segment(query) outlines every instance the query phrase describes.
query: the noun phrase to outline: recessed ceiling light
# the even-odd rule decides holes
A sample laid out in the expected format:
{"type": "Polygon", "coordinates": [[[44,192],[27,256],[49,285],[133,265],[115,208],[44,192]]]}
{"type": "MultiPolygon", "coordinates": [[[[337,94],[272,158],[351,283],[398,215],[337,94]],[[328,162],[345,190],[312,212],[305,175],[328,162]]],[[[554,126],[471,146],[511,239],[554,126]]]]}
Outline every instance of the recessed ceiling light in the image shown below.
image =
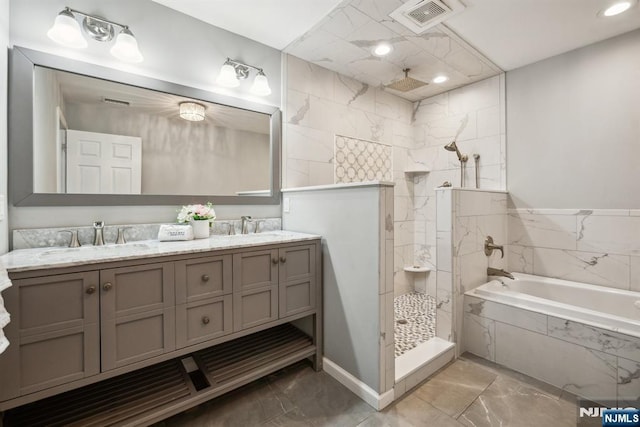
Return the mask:
{"type": "Polygon", "coordinates": [[[614,3],[605,9],[602,13],[603,16],[608,17],[614,16],[622,13],[630,9],[634,2],[628,0],[625,1],[621,1],[614,3]]]}
{"type": "Polygon", "coordinates": [[[386,43],[379,43],[379,44],[375,46],[373,50],[373,54],[377,56],[384,56],[389,54],[393,49],[393,48],[390,44],[386,43]]]}
{"type": "Polygon", "coordinates": [[[449,78],[445,75],[437,75],[432,81],[433,83],[440,84],[446,82],[449,78]]]}

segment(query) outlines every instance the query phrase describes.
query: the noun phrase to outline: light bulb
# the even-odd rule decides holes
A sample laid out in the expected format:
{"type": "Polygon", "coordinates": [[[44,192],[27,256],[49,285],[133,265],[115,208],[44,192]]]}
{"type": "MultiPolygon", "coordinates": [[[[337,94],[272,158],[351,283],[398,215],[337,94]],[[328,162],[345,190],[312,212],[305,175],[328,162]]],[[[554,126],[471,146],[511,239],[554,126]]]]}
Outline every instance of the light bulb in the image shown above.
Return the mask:
{"type": "Polygon", "coordinates": [[[631,1],[621,1],[623,2],[618,2],[614,4],[613,4],[604,11],[603,14],[606,17],[614,16],[624,12],[629,9],[632,5],[631,1]]]}
{"type": "Polygon", "coordinates": [[[237,77],[236,71],[233,65],[229,62],[225,62],[221,69],[216,81],[220,86],[231,88],[238,87],[240,83],[237,77]]]}
{"type": "Polygon", "coordinates": [[[443,75],[439,75],[434,78],[433,78],[432,82],[436,84],[440,84],[445,82],[448,81],[449,78],[447,76],[443,75]]]}
{"type": "Polygon", "coordinates": [[[75,48],[87,48],[87,41],[82,35],[80,27],[72,12],[66,9],[59,13],[55,19],[54,24],[47,33],[48,37],[54,41],[65,46],[75,48]]]}
{"type": "Polygon", "coordinates": [[[121,30],[116,39],[114,46],[110,49],[110,53],[116,58],[127,62],[138,63],[143,61],[143,57],[138,47],[137,41],[129,29],[126,27],[121,30]]]}
{"type": "Polygon", "coordinates": [[[252,93],[259,96],[266,96],[271,94],[272,92],[269,86],[267,77],[261,69],[256,76],[252,85],[251,90],[252,93]]]}
{"type": "Polygon", "coordinates": [[[376,45],[374,49],[373,50],[373,54],[377,56],[385,56],[389,54],[393,49],[393,47],[389,44],[385,43],[381,43],[377,45],[376,45]]]}

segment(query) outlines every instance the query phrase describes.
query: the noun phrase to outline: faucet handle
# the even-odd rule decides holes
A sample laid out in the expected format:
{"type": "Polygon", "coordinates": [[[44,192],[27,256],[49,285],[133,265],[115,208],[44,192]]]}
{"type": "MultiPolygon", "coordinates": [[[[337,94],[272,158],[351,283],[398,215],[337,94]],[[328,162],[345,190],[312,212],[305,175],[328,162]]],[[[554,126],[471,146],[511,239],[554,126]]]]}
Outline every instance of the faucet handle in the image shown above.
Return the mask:
{"type": "Polygon", "coordinates": [[[236,234],[235,229],[235,225],[230,221],[227,223],[228,227],[228,235],[234,235],[236,234]]]}
{"type": "Polygon", "coordinates": [[[93,223],[93,227],[96,228],[104,228],[105,224],[104,221],[94,221],[93,223]]]}
{"type": "Polygon", "coordinates": [[[264,224],[265,220],[256,220],[255,222],[255,226],[254,233],[259,233],[260,231],[260,226],[264,224]]]}
{"type": "Polygon", "coordinates": [[[62,230],[58,233],[67,232],[71,234],[70,242],[68,246],[68,247],[72,248],[81,247],[81,245],[78,239],[78,234],[77,230],[62,230]]]}
{"type": "Polygon", "coordinates": [[[504,254],[503,245],[499,245],[495,244],[493,239],[492,236],[487,236],[484,243],[484,252],[486,256],[491,256],[494,250],[499,250],[501,254],[501,258],[504,258],[504,254]]]}
{"type": "Polygon", "coordinates": [[[118,232],[116,242],[114,243],[119,244],[126,244],[126,240],[125,235],[126,230],[130,229],[132,227],[121,227],[123,228],[118,228],[118,232]]]}

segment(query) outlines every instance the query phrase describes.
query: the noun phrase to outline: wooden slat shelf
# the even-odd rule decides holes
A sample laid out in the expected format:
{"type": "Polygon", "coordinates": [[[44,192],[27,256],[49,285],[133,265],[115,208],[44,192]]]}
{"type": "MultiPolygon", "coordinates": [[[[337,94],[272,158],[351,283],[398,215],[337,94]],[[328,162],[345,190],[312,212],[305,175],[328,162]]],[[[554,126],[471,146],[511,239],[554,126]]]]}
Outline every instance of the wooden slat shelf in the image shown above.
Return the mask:
{"type": "Polygon", "coordinates": [[[165,362],[45,399],[7,411],[4,418],[4,427],[25,426],[132,426],[147,425],[183,411],[295,362],[315,354],[316,349],[312,339],[289,323],[199,351],[192,354],[209,382],[209,387],[196,391],[179,358],[165,362]]]}

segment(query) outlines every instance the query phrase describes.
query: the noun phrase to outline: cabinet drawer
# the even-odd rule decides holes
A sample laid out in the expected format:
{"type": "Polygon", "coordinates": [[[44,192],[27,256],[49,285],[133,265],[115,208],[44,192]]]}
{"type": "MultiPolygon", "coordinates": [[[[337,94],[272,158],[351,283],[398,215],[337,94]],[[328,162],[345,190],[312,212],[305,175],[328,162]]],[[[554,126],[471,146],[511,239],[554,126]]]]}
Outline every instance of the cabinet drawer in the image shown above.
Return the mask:
{"type": "Polygon", "coordinates": [[[315,281],[312,277],[312,279],[282,283],[279,286],[279,314],[280,318],[291,316],[300,313],[315,309],[316,305],[316,288],[315,281]]]}
{"type": "Polygon", "coordinates": [[[232,292],[232,255],[225,255],[223,256],[209,257],[177,262],[175,266],[176,278],[176,303],[180,304],[224,295],[232,292]]]}
{"type": "Polygon", "coordinates": [[[176,340],[177,346],[180,348],[216,338],[233,332],[232,320],[232,295],[225,296],[183,305],[177,307],[176,340]]]}

